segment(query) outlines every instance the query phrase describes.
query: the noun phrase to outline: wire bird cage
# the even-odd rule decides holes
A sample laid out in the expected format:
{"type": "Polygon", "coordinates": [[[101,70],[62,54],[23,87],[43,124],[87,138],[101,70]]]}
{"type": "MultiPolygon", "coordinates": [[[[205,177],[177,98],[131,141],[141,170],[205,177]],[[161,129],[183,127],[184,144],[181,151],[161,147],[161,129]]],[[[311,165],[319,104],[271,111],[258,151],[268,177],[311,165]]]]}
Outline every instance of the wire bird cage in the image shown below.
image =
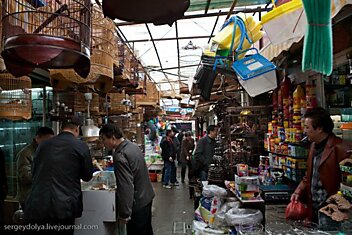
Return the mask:
{"type": "Polygon", "coordinates": [[[119,57],[117,47],[114,43],[117,39],[117,35],[114,34],[114,30],[115,26],[112,20],[105,18],[100,8],[95,4],[92,11],[92,43],[91,66],[90,72],[86,79],[85,79],[80,76],[72,69],[58,69],[50,71],[52,85],[60,83],[68,83],[87,84],[94,84],[96,89],[105,93],[112,89],[114,59],[119,57]]]}
{"type": "Polygon", "coordinates": [[[89,74],[90,66],[90,54],[91,34],[90,30],[91,24],[91,0],[3,0],[3,12],[2,16],[3,30],[3,50],[2,54],[7,68],[14,76],[21,76],[29,74],[36,67],[47,69],[58,68],[73,68],[80,76],[85,77],[89,74]]]}
{"type": "Polygon", "coordinates": [[[0,73],[0,118],[4,118],[12,120],[29,119],[31,118],[32,111],[31,88],[31,79],[28,77],[21,77],[17,78],[9,73],[0,73]]]}

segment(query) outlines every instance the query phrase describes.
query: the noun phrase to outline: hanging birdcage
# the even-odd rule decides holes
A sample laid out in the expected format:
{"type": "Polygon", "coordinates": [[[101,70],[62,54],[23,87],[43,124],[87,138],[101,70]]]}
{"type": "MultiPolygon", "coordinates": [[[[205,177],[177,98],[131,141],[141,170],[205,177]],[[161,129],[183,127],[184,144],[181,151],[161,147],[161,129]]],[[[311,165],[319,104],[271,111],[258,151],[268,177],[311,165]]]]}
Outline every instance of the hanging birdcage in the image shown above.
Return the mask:
{"type": "Polygon", "coordinates": [[[125,93],[123,90],[122,92],[112,93],[107,93],[105,99],[101,99],[100,102],[99,106],[101,114],[102,113],[106,113],[107,108],[108,110],[108,114],[111,115],[119,115],[125,113],[129,111],[129,107],[123,104],[122,101],[127,98],[128,98],[125,93]]]}
{"type": "Polygon", "coordinates": [[[97,90],[104,92],[111,90],[113,81],[113,72],[114,56],[118,57],[118,52],[117,47],[114,43],[117,37],[114,33],[114,23],[112,20],[105,18],[100,8],[95,4],[92,11],[92,43],[91,66],[90,72],[86,79],[81,77],[72,69],[56,69],[50,71],[51,75],[52,84],[57,83],[66,83],[89,84],[93,84],[97,90]]]}
{"type": "Polygon", "coordinates": [[[8,71],[15,76],[21,76],[29,74],[34,68],[38,67],[47,69],[58,68],[73,68],[80,76],[85,77],[89,74],[90,66],[90,46],[91,34],[90,30],[91,22],[91,2],[87,0],[3,0],[3,50],[2,54],[8,71]]]}
{"type": "Polygon", "coordinates": [[[21,77],[17,78],[9,73],[0,73],[0,118],[10,119],[11,120],[30,119],[32,114],[31,85],[31,79],[28,77],[21,77]]]}

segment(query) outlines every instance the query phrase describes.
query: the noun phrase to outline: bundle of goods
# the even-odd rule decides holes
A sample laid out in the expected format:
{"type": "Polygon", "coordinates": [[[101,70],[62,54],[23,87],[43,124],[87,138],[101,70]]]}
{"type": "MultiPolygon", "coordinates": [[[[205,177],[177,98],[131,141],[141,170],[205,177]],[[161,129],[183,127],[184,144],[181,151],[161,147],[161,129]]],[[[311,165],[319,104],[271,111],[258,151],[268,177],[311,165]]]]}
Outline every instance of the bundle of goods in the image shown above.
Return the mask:
{"type": "Polygon", "coordinates": [[[326,202],[328,205],[320,209],[318,214],[319,218],[319,225],[322,229],[326,228],[327,229],[331,229],[331,227],[338,229],[340,228],[340,222],[349,220],[349,216],[348,213],[352,206],[342,195],[340,192],[339,193],[332,196],[328,198],[326,202]]]}
{"type": "Polygon", "coordinates": [[[202,197],[198,208],[195,212],[195,219],[202,222],[207,223],[210,227],[214,223],[215,215],[220,208],[222,204],[222,199],[226,197],[227,193],[225,189],[215,185],[207,185],[203,187],[202,197]]]}
{"type": "Polygon", "coordinates": [[[235,176],[236,192],[237,196],[243,200],[255,200],[260,199],[260,195],[259,184],[260,186],[259,176],[249,176],[249,169],[248,165],[244,164],[237,164],[237,173],[235,176]]]}
{"type": "Polygon", "coordinates": [[[243,200],[255,200],[260,199],[260,192],[259,187],[260,183],[259,180],[259,176],[243,176],[241,177],[237,175],[235,175],[236,192],[239,197],[243,200]]]}

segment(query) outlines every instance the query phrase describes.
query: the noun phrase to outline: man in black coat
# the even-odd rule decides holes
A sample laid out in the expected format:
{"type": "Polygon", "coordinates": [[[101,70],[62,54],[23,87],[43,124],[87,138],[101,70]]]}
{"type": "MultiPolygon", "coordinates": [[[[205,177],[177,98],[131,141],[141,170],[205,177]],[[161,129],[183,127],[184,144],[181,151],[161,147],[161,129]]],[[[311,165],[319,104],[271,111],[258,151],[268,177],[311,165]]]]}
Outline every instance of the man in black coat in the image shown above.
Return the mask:
{"type": "MultiPolygon", "coordinates": [[[[33,159],[32,172],[32,188],[26,202],[25,217],[29,222],[44,225],[48,224],[53,225],[61,225],[65,226],[65,231],[56,231],[53,228],[42,232],[44,234],[74,234],[73,226],[76,218],[81,217],[83,209],[81,186],[80,180],[89,181],[92,177],[93,167],[89,149],[87,144],[77,139],[79,132],[80,121],[77,117],[73,117],[62,123],[62,132],[57,136],[43,142],[37,149],[33,159]]],[[[32,232],[36,235],[36,230],[32,232]]]]}
{"type": "Polygon", "coordinates": [[[0,231],[4,230],[3,229],[4,221],[4,201],[6,197],[7,193],[7,180],[5,168],[5,157],[0,147],[0,231]]]}
{"type": "Polygon", "coordinates": [[[120,224],[127,224],[127,235],[153,235],[151,212],[153,199],[155,195],[152,185],[149,178],[148,171],[143,154],[138,146],[128,140],[124,139],[121,130],[113,124],[107,124],[101,128],[100,133],[104,146],[110,150],[114,150],[113,156],[114,162],[114,169],[116,178],[117,188],[118,220],[120,224]]]}
{"type": "Polygon", "coordinates": [[[196,146],[195,154],[195,166],[193,167],[196,175],[203,181],[206,181],[208,178],[208,172],[209,166],[213,161],[213,157],[215,152],[216,142],[215,140],[218,134],[218,127],[214,125],[210,125],[207,129],[207,135],[199,140],[196,146]]]}
{"type": "Polygon", "coordinates": [[[176,177],[176,167],[175,163],[177,151],[173,139],[174,141],[174,134],[172,130],[167,130],[166,132],[166,136],[161,142],[160,146],[162,150],[161,155],[164,162],[164,167],[163,186],[164,188],[171,189],[171,185],[177,186],[178,184],[176,177]]]}

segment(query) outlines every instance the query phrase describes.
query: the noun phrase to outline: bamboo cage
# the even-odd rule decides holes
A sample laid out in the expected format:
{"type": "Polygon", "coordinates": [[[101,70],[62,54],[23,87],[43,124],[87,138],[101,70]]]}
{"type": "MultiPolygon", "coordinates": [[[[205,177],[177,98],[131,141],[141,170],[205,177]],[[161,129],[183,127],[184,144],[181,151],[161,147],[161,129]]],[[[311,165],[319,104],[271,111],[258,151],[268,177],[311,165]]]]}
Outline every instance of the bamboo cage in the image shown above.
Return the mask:
{"type": "Polygon", "coordinates": [[[31,87],[32,89],[31,80],[29,77],[21,77],[17,78],[9,73],[0,73],[0,118],[4,118],[12,120],[30,119],[32,115],[32,110],[31,87]]]}
{"type": "Polygon", "coordinates": [[[147,81],[146,84],[146,95],[142,95],[138,94],[135,95],[136,99],[136,106],[157,106],[160,102],[160,93],[157,89],[155,84],[153,82],[149,81],[147,81]]]}
{"type": "MultiPolygon", "coordinates": [[[[83,92],[71,91],[64,91],[62,92],[55,92],[55,95],[54,100],[59,100],[60,103],[64,103],[65,105],[73,110],[73,112],[87,112],[88,104],[86,100],[83,92]]],[[[99,95],[95,93],[93,93],[93,97],[91,102],[90,105],[90,113],[93,115],[99,114],[99,95]]]]}
{"type": "Polygon", "coordinates": [[[24,0],[3,0],[3,12],[2,16],[3,30],[3,55],[7,69],[16,76],[29,74],[34,68],[38,67],[47,69],[72,68],[84,78],[88,75],[90,67],[90,57],[91,35],[90,29],[91,25],[91,5],[90,1],[84,0],[38,0],[34,1],[24,0]]]}
{"type": "Polygon", "coordinates": [[[108,114],[111,115],[119,115],[125,113],[129,111],[129,108],[121,103],[122,100],[128,98],[128,97],[123,90],[121,93],[110,93],[106,94],[106,98],[102,100],[99,106],[100,108],[100,112],[102,113],[106,113],[106,106],[108,103],[108,114]]]}
{"type": "Polygon", "coordinates": [[[50,70],[52,84],[57,83],[89,84],[93,84],[96,89],[105,93],[112,89],[113,79],[113,68],[115,60],[118,55],[118,49],[115,43],[117,37],[114,33],[114,24],[112,20],[105,18],[100,8],[95,4],[92,11],[92,44],[91,67],[90,73],[86,79],[81,77],[72,69],[50,70]]]}

